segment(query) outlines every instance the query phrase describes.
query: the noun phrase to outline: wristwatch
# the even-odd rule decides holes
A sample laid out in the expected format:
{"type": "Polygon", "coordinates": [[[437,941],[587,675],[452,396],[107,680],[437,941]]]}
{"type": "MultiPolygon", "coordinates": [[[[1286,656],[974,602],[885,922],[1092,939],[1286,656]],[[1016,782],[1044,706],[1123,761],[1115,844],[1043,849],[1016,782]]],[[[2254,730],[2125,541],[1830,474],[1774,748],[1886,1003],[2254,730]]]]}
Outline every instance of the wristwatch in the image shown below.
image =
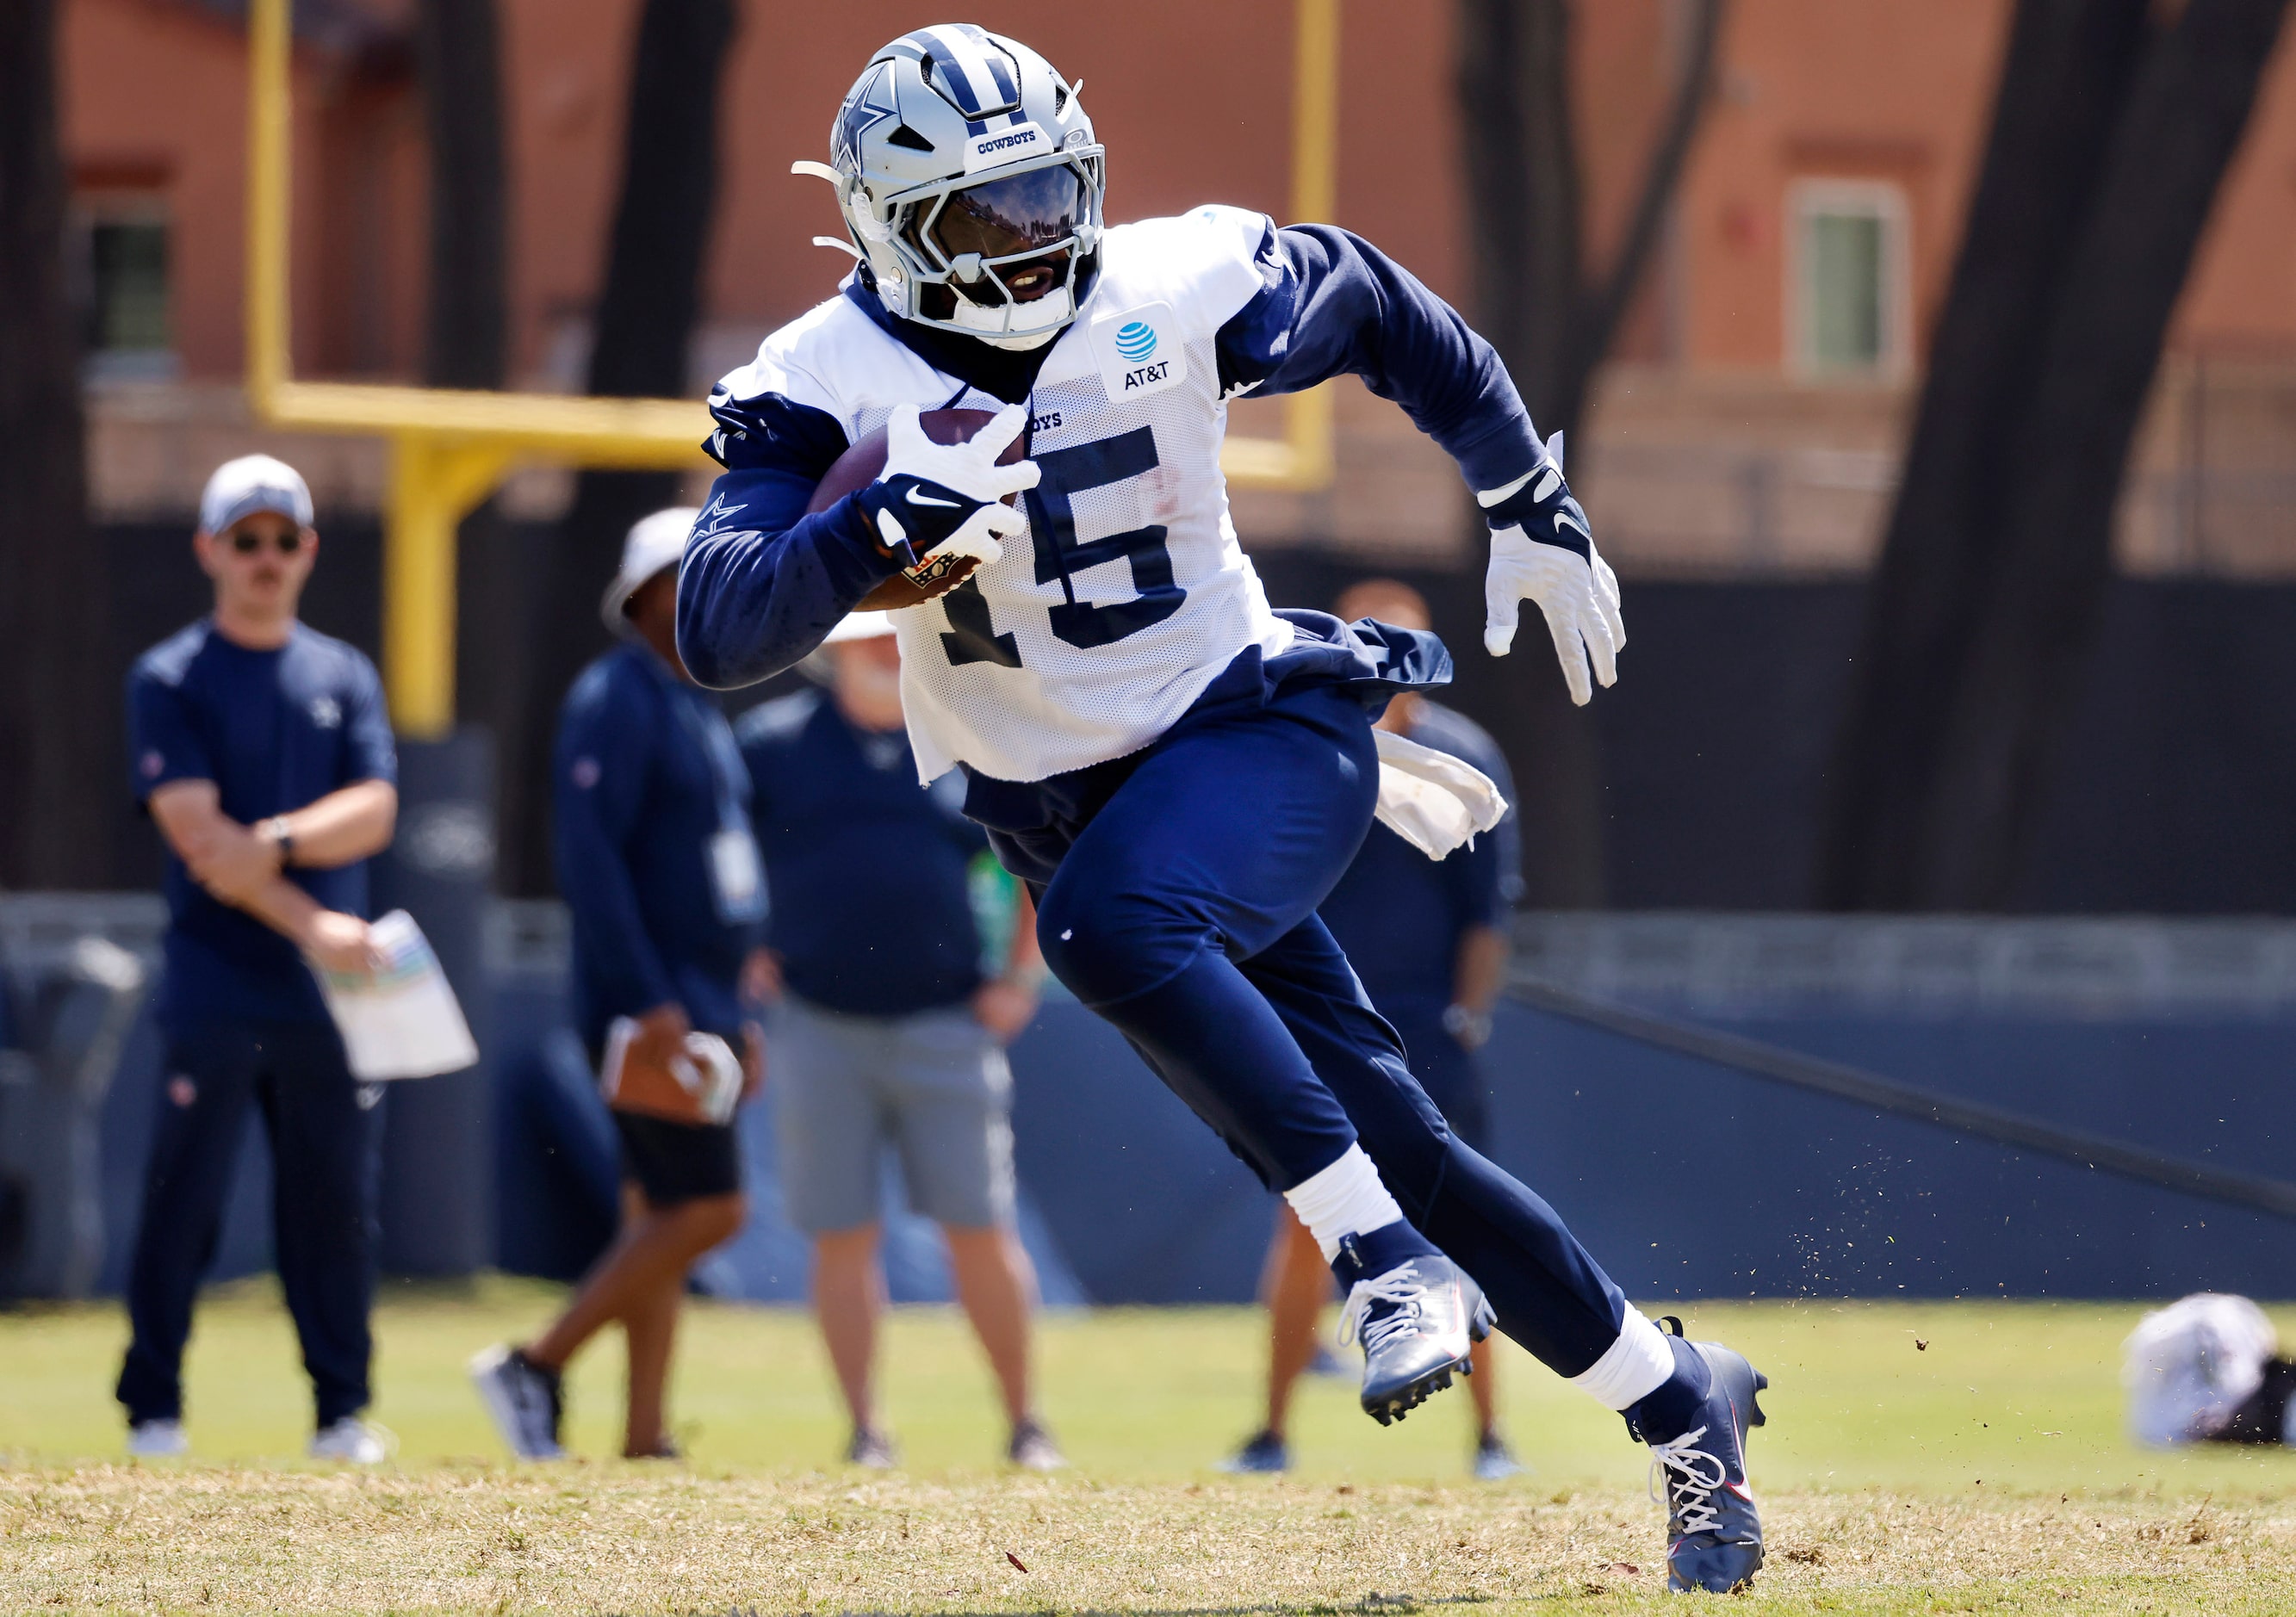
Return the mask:
{"type": "Polygon", "coordinates": [[[257,829],[257,837],[275,846],[282,868],[293,864],[294,857],[294,840],[290,824],[285,815],[271,817],[260,822],[257,829]]]}

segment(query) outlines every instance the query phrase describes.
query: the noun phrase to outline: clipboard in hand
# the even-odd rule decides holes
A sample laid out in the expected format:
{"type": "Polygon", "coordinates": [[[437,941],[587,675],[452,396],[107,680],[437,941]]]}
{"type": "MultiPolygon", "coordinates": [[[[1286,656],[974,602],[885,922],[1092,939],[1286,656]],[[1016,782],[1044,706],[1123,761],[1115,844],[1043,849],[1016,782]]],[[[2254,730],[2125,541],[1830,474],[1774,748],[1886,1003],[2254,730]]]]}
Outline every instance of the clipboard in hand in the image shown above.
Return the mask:
{"type": "Polygon", "coordinates": [[[619,1017],[610,1027],[600,1077],[602,1093],[611,1109],[696,1126],[730,1123],[742,1093],[744,1075],[741,1060],[723,1036],[702,1033],[688,1033],[683,1052],[664,1063],[648,1061],[631,1053],[640,1025],[635,1018],[619,1017]]]}

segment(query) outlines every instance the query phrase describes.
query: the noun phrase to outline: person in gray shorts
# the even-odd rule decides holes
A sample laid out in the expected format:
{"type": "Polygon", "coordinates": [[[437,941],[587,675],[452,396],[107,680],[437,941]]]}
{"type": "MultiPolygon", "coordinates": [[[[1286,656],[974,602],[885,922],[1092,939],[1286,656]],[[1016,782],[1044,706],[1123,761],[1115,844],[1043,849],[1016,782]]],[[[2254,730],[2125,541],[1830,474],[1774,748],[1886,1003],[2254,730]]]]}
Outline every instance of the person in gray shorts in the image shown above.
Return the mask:
{"type": "Polygon", "coordinates": [[[1031,1404],[1028,1349],[1036,1277],[1016,1235],[1007,1045],[1033,1018],[1043,970],[1026,894],[995,865],[982,831],[963,817],[961,776],[921,788],[903,724],[898,649],[882,613],[849,617],[805,667],[823,689],[762,704],[735,726],[752,782],[752,813],[771,897],[767,944],[749,984],[755,999],[770,1003],[768,1081],[786,1211],[814,1242],[816,1314],[854,1423],[848,1460],[877,1468],[895,1464],[894,1445],[877,1418],[873,1382],[874,1339],[884,1297],[878,1254],[884,1157],[897,1153],[911,1206],[942,1226],[958,1294],[994,1370],[1011,1425],[1007,1458],[1026,1469],[1050,1470],[1065,1463],[1031,1404]]]}

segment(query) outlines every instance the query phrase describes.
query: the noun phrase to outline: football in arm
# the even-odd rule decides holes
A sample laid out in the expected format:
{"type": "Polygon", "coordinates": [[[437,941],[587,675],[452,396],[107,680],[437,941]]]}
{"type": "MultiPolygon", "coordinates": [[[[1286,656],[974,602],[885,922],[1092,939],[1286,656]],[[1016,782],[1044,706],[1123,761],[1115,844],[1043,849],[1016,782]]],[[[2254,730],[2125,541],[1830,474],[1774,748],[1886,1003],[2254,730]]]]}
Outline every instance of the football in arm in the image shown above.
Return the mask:
{"type": "MultiPolygon", "coordinates": [[[[882,611],[914,605],[953,589],[974,570],[978,564],[971,558],[948,557],[895,574],[871,590],[855,608],[861,611],[882,611]]],[[[839,500],[878,480],[884,470],[888,453],[888,435],[882,426],[850,446],[824,473],[808,504],[808,515],[825,510],[839,500]]],[[[952,408],[921,412],[920,426],[930,441],[944,445],[968,442],[994,419],[992,412],[952,408]]],[[[998,458],[998,464],[1012,464],[1025,457],[1025,433],[1013,442],[998,458]]]]}

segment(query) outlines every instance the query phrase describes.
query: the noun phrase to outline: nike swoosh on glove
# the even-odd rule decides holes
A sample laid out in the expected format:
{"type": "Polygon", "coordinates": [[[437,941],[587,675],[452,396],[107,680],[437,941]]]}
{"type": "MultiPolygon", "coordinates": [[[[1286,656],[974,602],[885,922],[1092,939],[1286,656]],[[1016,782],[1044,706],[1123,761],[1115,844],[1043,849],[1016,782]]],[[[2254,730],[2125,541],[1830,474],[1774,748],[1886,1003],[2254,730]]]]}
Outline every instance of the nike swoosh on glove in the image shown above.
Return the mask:
{"type": "Polygon", "coordinates": [[[1544,614],[1573,704],[1585,705],[1591,699],[1593,682],[1611,687],[1617,678],[1616,656],[1626,641],[1616,575],[1595,549],[1583,507],[1572,497],[1562,474],[1559,436],[1539,464],[1516,482],[1476,495],[1492,531],[1492,551],[1486,580],[1486,649],[1496,657],[1509,653],[1518,625],[1519,601],[1534,600],[1544,614]]]}
{"type": "Polygon", "coordinates": [[[887,423],[888,459],[879,479],[856,494],[885,549],[911,569],[944,556],[969,556],[983,565],[996,561],[1003,553],[1000,539],[1020,532],[1026,521],[1020,510],[1001,502],[1004,498],[1036,486],[1041,475],[1037,463],[1025,460],[1000,466],[996,459],[1025,429],[1029,412],[1020,405],[1007,405],[968,443],[934,444],[922,431],[915,404],[896,407],[887,423]]]}

